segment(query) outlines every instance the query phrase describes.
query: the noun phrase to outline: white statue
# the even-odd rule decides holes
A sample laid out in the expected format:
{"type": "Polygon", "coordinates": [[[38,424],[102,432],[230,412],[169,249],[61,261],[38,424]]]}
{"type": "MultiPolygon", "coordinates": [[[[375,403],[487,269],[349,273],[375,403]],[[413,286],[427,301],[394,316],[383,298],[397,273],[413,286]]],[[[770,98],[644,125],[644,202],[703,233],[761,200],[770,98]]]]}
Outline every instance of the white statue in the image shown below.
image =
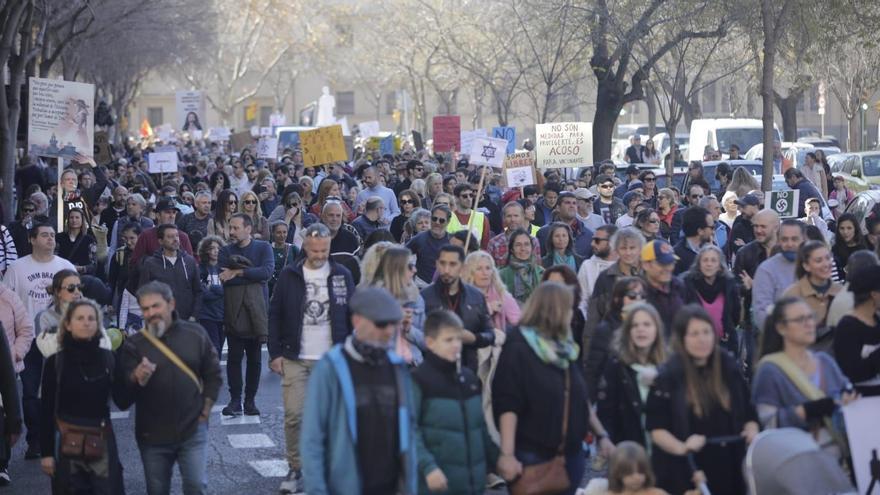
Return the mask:
{"type": "Polygon", "coordinates": [[[320,127],[332,125],[336,123],[336,120],[334,116],[335,102],[335,98],[331,95],[327,86],[322,87],[322,95],[318,101],[318,108],[316,125],[320,127]]]}

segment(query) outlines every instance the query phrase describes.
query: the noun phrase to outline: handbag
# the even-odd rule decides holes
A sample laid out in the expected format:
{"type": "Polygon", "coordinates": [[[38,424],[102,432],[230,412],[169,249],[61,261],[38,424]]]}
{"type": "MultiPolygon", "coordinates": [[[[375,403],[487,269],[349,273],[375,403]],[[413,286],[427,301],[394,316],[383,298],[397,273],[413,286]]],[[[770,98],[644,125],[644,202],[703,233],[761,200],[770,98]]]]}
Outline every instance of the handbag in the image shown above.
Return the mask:
{"type": "Polygon", "coordinates": [[[566,468],[566,464],[564,452],[564,446],[567,433],[570,399],[570,370],[566,368],[565,374],[564,405],[562,427],[562,438],[554,458],[545,462],[523,467],[522,473],[510,486],[510,495],[551,495],[563,492],[570,488],[570,482],[566,468]]]}
{"type": "Polygon", "coordinates": [[[100,426],[94,427],[75,425],[62,420],[56,416],[56,422],[60,435],[60,452],[64,457],[87,461],[97,461],[104,457],[107,445],[105,434],[107,426],[103,419],[100,426]]]}

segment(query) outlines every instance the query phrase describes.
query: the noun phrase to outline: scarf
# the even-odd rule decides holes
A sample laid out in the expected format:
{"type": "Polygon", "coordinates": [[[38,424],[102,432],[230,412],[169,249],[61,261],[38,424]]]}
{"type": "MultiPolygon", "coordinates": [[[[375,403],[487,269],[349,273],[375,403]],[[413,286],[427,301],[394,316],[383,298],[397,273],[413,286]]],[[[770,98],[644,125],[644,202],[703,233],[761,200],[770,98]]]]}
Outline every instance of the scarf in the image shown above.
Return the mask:
{"type": "Polygon", "coordinates": [[[553,265],[566,265],[576,272],[577,272],[577,268],[574,256],[570,253],[567,252],[565,255],[560,255],[558,252],[554,251],[552,257],[553,265]]]}
{"type": "Polygon", "coordinates": [[[574,341],[569,333],[563,342],[557,339],[549,339],[541,335],[533,327],[521,326],[520,331],[526,341],[542,362],[552,365],[564,370],[569,368],[569,363],[576,360],[579,352],[579,347],[574,341]]]}
{"type": "Polygon", "coordinates": [[[703,275],[698,273],[694,280],[695,289],[706,303],[712,304],[718,296],[723,291],[724,287],[721,279],[721,275],[716,275],[712,284],[708,283],[703,275]]]}
{"type": "Polygon", "coordinates": [[[518,301],[525,301],[531,294],[535,287],[540,284],[540,276],[538,272],[538,268],[532,257],[527,261],[521,261],[511,256],[508,262],[508,266],[514,271],[513,297],[518,301]]]}
{"type": "Polygon", "coordinates": [[[388,356],[386,348],[369,343],[363,342],[351,335],[350,335],[345,342],[344,346],[349,355],[357,361],[363,362],[371,366],[379,366],[389,362],[388,356]]]}

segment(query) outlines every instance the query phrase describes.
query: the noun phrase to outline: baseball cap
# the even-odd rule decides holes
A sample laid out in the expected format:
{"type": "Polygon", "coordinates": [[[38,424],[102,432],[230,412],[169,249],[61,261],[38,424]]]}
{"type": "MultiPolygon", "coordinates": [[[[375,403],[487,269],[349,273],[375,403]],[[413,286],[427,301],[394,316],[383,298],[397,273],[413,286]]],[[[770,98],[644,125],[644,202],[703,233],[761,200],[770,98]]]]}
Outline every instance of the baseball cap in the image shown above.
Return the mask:
{"type": "Polygon", "coordinates": [[[592,200],[597,195],[587,188],[577,188],[573,193],[576,198],[582,200],[592,200]]]}
{"type": "Polygon", "coordinates": [[[349,302],[349,306],[352,313],[362,316],[375,323],[386,323],[390,322],[395,323],[402,320],[403,314],[400,305],[396,299],[385,289],[377,287],[367,287],[357,289],[354,293],[349,302]]]}
{"type": "Polygon", "coordinates": [[[179,211],[179,208],[174,200],[170,198],[163,198],[158,201],[156,206],[155,211],[159,212],[173,209],[179,211]]]}
{"type": "Polygon", "coordinates": [[[632,164],[628,166],[625,172],[627,174],[635,174],[639,173],[639,169],[637,165],[632,164]]]}
{"type": "Polygon", "coordinates": [[[849,290],[854,293],[865,293],[875,291],[880,291],[880,265],[874,265],[863,269],[860,273],[858,277],[854,277],[849,281],[849,290]]]}
{"type": "Polygon", "coordinates": [[[655,240],[645,244],[642,249],[640,257],[642,262],[655,261],[663,265],[667,265],[675,263],[679,258],[675,255],[672,247],[668,242],[661,240],[655,240]]]}
{"type": "Polygon", "coordinates": [[[747,194],[741,198],[734,200],[734,203],[741,207],[748,206],[760,206],[760,200],[756,195],[752,194],[747,194]]]}

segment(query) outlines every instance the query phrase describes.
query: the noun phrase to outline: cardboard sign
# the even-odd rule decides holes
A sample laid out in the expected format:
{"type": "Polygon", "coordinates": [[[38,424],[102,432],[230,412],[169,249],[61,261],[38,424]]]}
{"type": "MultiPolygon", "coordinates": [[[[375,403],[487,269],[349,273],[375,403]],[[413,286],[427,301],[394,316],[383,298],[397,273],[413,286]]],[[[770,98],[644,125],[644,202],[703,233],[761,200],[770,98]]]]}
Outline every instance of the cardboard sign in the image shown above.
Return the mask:
{"type": "Polygon", "coordinates": [[[243,131],[230,135],[230,142],[231,146],[234,151],[240,151],[251,144],[252,144],[253,140],[251,133],[248,131],[243,131]]]}
{"type": "Polygon", "coordinates": [[[538,168],[554,168],[579,167],[592,162],[592,123],[567,123],[536,124],[536,144],[537,156],[536,163],[538,168]]]}
{"type": "Polygon", "coordinates": [[[29,82],[28,133],[28,153],[32,156],[67,157],[69,159],[78,154],[90,157],[94,155],[94,101],[95,85],[55,79],[46,79],[31,77],[29,82]]]}
{"type": "Polygon", "coordinates": [[[505,178],[507,183],[507,187],[521,187],[536,184],[535,161],[534,155],[530,152],[526,151],[508,155],[504,161],[505,178]]]}
{"type": "Polygon", "coordinates": [[[149,173],[173,173],[178,171],[178,156],[176,152],[164,151],[157,151],[149,154],[148,159],[149,167],[148,169],[149,173]]]}
{"type": "Polygon", "coordinates": [[[99,165],[104,165],[110,163],[112,160],[112,149],[109,140],[109,136],[107,132],[103,131],[95,132],[94,139],[94,156],[95,162],[99,165]]]}
{"type": "Polygon", "coordinates": [[[452,116],[437,116],[433,117],[433,148],[435,153],[445,153],[455,151],[461,151],[461,133],[460,116],[456,115],[452,116]]]}
{"type": "Polygon", "coordinates": [[[508,144],[506,154],[510,155],[515,152],[516,142],[516,131],[514,127],[502,126],[504,127],[493,127],[493,137],[507,140],[508,144]]]}
{"type": "Polygon", "coordinates": [[[278,139],[274,137],[264,137],[259,140],[256,150],[258,158],[263,158],[276,160],[278,155],[278,139]]]}
{"type": "Polygon", "coordinates": [[[478,137],[473,139],[469,153],[469,162],[478,165],[485,165],[497,168],[501,168],[503,165],[507,144],[507,140],[487,137],[478,137]]]}
{"type": "Polygon", "coordinates": [[[394,135],[388,135],[380,140],[379,145],[379,151],[382,156],[387,155],[394,155],[394,135]]]}
{"type": "Polygon", "coordinates": [[[380,131],[380,125],[378,121],[368,121],[366,122],[361,122],[358,126],[360,134],[363,139],[367,139],[374,136],[378,135],[380,131]]]}
{"type": "MultiPolygon", "coordinates": [[[[868,488],[872,480],[872,467],[880,463],[880,431],[877,427],[877,413],[880,409],[880,397],[862,397],[850,403],[842,409],[844,417],[858,490],[858,493],[868,493],[868,488]]],[[[874,494],[878,490],[875,485],[874,494]]]]}
{"type": "Polygon", "coordinates": [[[342,129],[340,125],[334,125],[307,131],[300,132],[300,139],[303,155],[303,162],[306,167],[318,166],[339,161],[347,161],[348,157],[346,152],[345,143],[342,133],[342,129]]]}
{"type": "Polygon", "coordinates": [[[780,218],[794,218],[798,216],[799,202],[799,190],[783,190],[779,191],[771,191],[765,193],[765,208],[776,211],[780,218]]]}
{"type": "Polygon", "coordinates": [[[417,131],[412,131],[413,144],[416,150],[420,152],[424,150],[424,143],[423,138],[421,133],[417,131]]]}

